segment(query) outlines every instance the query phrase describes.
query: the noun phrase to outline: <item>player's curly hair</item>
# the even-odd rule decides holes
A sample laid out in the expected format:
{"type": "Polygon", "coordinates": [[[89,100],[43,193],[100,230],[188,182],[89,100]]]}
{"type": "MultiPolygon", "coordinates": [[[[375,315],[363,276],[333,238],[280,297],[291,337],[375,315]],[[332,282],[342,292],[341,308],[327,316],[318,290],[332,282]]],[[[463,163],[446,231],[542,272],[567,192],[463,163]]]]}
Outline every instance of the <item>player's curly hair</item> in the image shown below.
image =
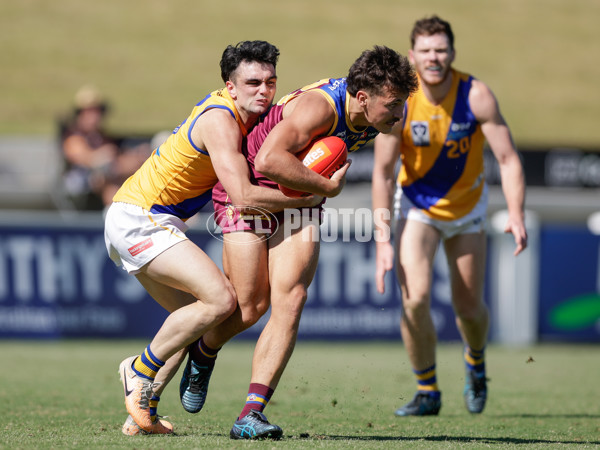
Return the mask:
{"type": "Polygon", "coordinates": [[[410,34],[411,48],[414,48],[415,43],[417,36],[429,36],[440,33],[445,34],[448,38],[450,49],[454,50],[454,35],[449,22],[439,18],[436,14],[416,21],[410,34]]]}
{"type": "Polygon", "coordinates": [[[348,92],[354,97],[360,89],[375,95],[381,95],[385,87],[389,88],[396,94],[410,94],[416,91],[418,86],[417,76],[409,61],[406,57],[391,49],[385,46],[375,46],[373,49],[364,51],[356,61],[351,65],[347,78],[347,86],[348,92]]]}
{"type": "Polygon", "coordinates": [[[265,41],[259,40],[253,41],[242,41],[235,45],[229,45],[224,51],[220,62],[221,76],[224,82],[229,81],[237,68],[243,61],[252,62],[268,63],[276,67],[280,53],[277,47],[265,41]]]}

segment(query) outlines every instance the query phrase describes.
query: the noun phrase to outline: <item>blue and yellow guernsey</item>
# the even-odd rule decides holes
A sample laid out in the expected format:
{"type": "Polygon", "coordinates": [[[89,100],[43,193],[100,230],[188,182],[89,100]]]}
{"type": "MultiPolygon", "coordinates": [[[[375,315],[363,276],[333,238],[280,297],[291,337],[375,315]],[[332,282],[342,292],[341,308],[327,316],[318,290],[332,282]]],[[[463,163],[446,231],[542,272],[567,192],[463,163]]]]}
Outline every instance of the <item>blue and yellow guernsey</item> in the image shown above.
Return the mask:
{"type": "Polygon", "coordinates": [[[311,91],[321,92],[336,112],[336,116],[334,124],[327,134],[327,136],[336,136],[344,140],[349,152],[353,152],[357,150],[370,142],[376,137],[379,132],[374,127],[368,127],[362,130],[357,130],[352,124],[350,120],[348,111],[349,103],[348,99],[350,95],[347,91],[347,83],[346,78],[335,78],[331,79],[323,79],[315,83],[308,85],[289,94],[278,101],[277,105],[284,105],[306,92],[311,91]]]}
{"type": "Polygon", "coordinates": [[[171,214],[185,220],[191,217],[203,207],[211,198],[211,190],[218,180],[209,155],[207,151],[194,145],[191,138],[191,130],[200,116],[207,111],[216,108],[227,110],[237,122],[244,136],[246,137],[247,131],[227,90],[224,88],[211,93],[196,105],[187,119],[177,127],[165,142],[159,146],[138,170],[128,179],[114,196],[113,201],[134,204],[154,213],[164,213],[171,214]]]}
{"type": "Polygon", "coordinates": [[[421,88],[408,99],[405,112],[404,126],[402,132],[401,156],[402,164],[398,178],[398,182],[406,196],[419,208],[432,218],[440,220],[454,220],[464,216],[472,210],[480,198],[484,185],[483,149],[485,140],[479,124],[470,108],[468,98],[472,84],[473,76],[453,70],[453,81],[450,91],[441,104],[433,105],[426,97],[421,88]]]}

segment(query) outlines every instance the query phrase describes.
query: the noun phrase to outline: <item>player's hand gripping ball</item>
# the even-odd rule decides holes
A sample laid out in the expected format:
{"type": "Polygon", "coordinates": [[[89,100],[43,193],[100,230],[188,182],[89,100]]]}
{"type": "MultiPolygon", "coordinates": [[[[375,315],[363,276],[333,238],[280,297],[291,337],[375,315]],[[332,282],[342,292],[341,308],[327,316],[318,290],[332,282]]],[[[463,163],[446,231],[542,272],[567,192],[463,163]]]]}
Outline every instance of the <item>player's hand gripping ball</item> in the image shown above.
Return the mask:
{"type": "MultiPolygon", "coordinates": [[[[343,166],[347,159],[347,147],[343,140],[335,136],[329,136],[318,138],[311,143],[306,149],[295,155],[303,162],[304,166],[320,174],[325,177],[329,178],[339,169],[343,166]]],[[[291,189],[279,184],[279,188],[284,195],[295,198],[305,196],[310,194],[291,189]]]]}

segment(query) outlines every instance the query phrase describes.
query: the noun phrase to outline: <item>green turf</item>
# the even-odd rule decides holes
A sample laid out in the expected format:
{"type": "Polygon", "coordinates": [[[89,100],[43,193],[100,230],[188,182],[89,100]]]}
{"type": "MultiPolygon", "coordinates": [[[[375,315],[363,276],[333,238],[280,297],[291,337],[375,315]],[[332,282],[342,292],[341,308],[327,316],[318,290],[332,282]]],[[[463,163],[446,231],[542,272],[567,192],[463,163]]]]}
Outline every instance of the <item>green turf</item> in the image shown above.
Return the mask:
{"type": "Polygon", "coordinates": [[[0,341],[2,368],[0,398],[3,414],[0,429],[0,448],[289,448],[294,449],[317,448],[597,448],[600,444],[600,389],[598,383],[600,368],[600,346],[545,345],[522,349],[489,346],[487,360],[490,382],[490,398],[485,412],[477,417],[467,413],[462,402],[463,371],[460,346],[452,344],[439,345],[438,377],[443,393],[443,406],[439,416],[431,418],[395,418],[392,411],[413,396],[414,383],[404,350],[400,343],[345,344],[335,343],[300,343],[266,412],[271,421],[284,428],[284,439],[279,442],[236,442],[227,438],[232,422],[241,409],[247,390],[252,343],[232,342],[220,353],[205,409],[197,415],[186,414],[179,403],[177,380],[164,391],[159,412],[170,416],[178,436],[123,436],[120,428],[126,416],[117,370],[120,360],[143,349],[146,343],[138,341],[115,342],[87,341],[53,342],[22,342],[0,341]]]}
{"type": "Polygon", "coordinates": [[[8,0],[0,2],[0,73],[0,134],[49,134],[54,132],[56,115],[68,109],[77,87],[92,81],[108,94],[114,107],[110,117],[109,128],[121,132],[152,132],[172,128],[187,116],[192,105],[206,93],[221,86],[218,63],[224,46],[246,39],[267,39],[282,49],[278,68],[280,95],[324,77],[343,76],[360,52],[377,44],[388,45],[406,54],[409,46],[408,34],[414,21],[434,12],[451,21],[456,35],[457,67],[469,71],[489,84],[497,96],[517,142],[550,145],[598,145],[597,119],[600,115],[600,65],[595,61],[600,53],[599,0],[427,0],[411,1],[385,0],[304,0],[300,2],[276,0],[214,2],[210,0],[104,0],[100,2],[73,0],[8,0]]]}

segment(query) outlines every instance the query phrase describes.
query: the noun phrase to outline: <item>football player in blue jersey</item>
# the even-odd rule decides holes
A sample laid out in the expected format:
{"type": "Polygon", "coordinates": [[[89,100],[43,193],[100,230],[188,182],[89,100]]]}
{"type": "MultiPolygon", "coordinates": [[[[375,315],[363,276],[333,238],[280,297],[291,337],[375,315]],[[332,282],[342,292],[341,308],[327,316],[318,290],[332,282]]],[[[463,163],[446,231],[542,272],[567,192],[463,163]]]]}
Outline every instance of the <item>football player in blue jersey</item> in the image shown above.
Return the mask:
{"type": "Polygon", "coordinates": [[[517,256],[527,245],[527,234],[524,222],[524,205],[525,189],[523,170],[508,127],[500,112],[495,96],[484,83],[452,67],[455,54],[453,33],[448,22],[435,16],[416,21],[412,31],[409,55],[419,77],[419,90],[408,100],[404,122],[398,124],[390,134],[378,136],[375,142],[375,159],[372,182],[372,204],[378,223],[389,227],[395,183],[395,166],[401,157],[395,201],[395,250],[389,238],[376,242],[376,283],[379,291],[384,292],[384,274],[395,266],[402,294],[401,332],[417,383],[417,392],[412,401],[396,410],[396,416],[437,415],[441,406],[441,393],[437,382],[435,352],[436,334],[430,313],[431,289],[434,257],[439,244],[443,243],[449,267],[453,306],[456,316],[456,323],[464,343],[464,361],[466,368],[464,399],[469,413],[482,413],[486,402],[487,390],[484,353],[488,330],[488,311],[483,299],[486,252],[485,226],[487,209],[487,190],[483,170],[483,146],[486,139],[498,161],[508,210],[508,221],[504,230],[514,235],[517,256]]]}

